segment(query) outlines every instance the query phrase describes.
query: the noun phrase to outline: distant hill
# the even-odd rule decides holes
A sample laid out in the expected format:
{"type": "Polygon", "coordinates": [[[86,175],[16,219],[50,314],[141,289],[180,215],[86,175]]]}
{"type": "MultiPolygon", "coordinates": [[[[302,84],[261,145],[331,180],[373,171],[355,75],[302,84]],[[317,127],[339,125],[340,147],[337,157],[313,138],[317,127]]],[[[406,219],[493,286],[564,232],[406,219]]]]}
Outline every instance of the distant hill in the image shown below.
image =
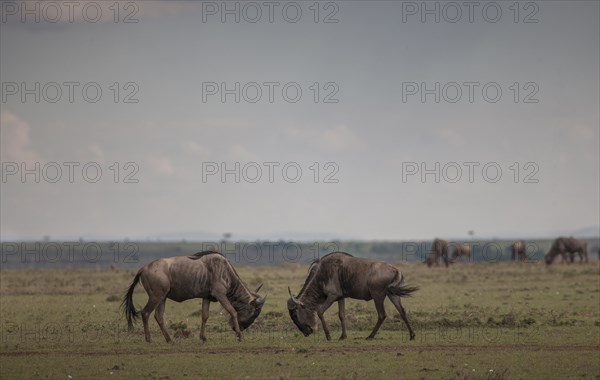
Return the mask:
{"type": "Polygon", "coordinates": [[[596,238],[600,238],[600,226],[595,226],[597,227],[588,227],[580,229],[573,231],[569,234],[567,235],[581,238],[585,237],[596,238]]]}
{"type": "MultiPolygon", "coordinates": [[[[117,236],[94,234],[51,236],[47,237],[22,235],[2,233],[0,240],[4,242],[13,241],[77,241],[81,239],[85,241],[120,241],[124,240],[137,241],[179,242],[183,241],[196,242],[218,242],[224,239],[223,234],[204,231],[183,231],[177,232],[154,233],[140,236],[117,236]]],[[[264,234],[246,234],[233,231],[226,231],[231,232],[231,236],[226,239],[230,241],[292,241],[296,242],[335,241],[370,241],[373,240],[328,232],[302,232],[282,231],[264,234]]],[[[545,232],[541,233],[521,232],[503,232],[492,235],[481,235],[475,234],[474,240],[500,240],[523,239],[531,240],[538,239],[553,239],[559,236],[571,236],[581,238],[600,238],[600,226],[575,229],[545,232]]],[[[402,236],[396,238],[382,239],[382,241],[431,241],[434,237],[421,239],[409,239],[402,236]]],[[[472,239],[466,236],[457,237],[438,234],[438,237],[442,237],[448,240],[459,241],[467,241],[472,239]]]]}

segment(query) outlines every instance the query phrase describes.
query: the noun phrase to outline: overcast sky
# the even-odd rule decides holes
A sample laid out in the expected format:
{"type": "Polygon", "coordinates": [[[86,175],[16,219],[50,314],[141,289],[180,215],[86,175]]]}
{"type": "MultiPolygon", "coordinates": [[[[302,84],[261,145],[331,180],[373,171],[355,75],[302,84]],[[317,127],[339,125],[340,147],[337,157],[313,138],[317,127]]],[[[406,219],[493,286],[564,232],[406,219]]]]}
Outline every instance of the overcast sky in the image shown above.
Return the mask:
{"type": "Polygon", "coordinates": [[[131,2],[78,2],[70,9],[62,2],[2,3],[0,38],[2,190],[0,200],[1,240],[42,237],[103,239],[214,238],[227,232],[240,239],[382,239],[399,240],[465,237],[470,229],[479,237],[543,236],[600,226],[599,1],[584,1],[492,2],[437,4],[433,2],[350,1],[312,2],[238,3],[208,2],[131,2]]]}

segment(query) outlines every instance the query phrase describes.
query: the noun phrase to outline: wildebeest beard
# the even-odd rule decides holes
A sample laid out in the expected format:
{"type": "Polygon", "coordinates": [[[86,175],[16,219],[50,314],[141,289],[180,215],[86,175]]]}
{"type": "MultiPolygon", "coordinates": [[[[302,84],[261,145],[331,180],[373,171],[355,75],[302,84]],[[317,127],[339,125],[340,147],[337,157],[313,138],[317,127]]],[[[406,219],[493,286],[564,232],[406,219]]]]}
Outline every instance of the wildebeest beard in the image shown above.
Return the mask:
{"type": "Polygon", "coordinates": [[[239,321],[239,326],[242,331],[249,327],[259,315],[261,310],[260,309],[256,309],[253,315],[249,317],[249,318],[245,320],[239,321]]]}
{"type": "Polygon", "coordinates": [[[305,337],[310,335],[314,332],[313,331],[312,327],[308,325],[300,323],[300,322],[297,315],[297,310],[295,309],[289,309],[289,312],[290,316],[294,323],[303,334],[305,337]]]}
{"type": "MultiPolygon", "coordinates": [[[[251,305],[247,305],[243,307],[254,307],[251,315],[245,319],[242,319],[243,309],[236,309],[238,316],[238,324],[241,331],[245,330],[247,328],[252,325],[261,312],[261,308],[252,306],[251,305]]],[[[230,327],[235,330],[233,323],[233,318],[230,318],[229,321],[230,327]]]]}

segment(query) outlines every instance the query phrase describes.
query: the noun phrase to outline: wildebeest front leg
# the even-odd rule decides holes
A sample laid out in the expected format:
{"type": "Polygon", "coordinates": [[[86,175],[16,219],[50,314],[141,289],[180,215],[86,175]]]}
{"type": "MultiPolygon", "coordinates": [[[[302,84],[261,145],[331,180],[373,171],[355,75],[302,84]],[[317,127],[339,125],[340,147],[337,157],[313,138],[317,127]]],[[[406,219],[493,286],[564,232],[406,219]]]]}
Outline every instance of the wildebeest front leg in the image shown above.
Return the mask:
{"type": "Polygon", "coordinates": [[[338,314],[341,324],[342,331],[342,335],[340,336],[339,340],[343,340],[346,339],[346,329],[345,308],[345,302],[344,298],[340,298],[342,299],[338,300],[338,305],[339,309],[338,314]]]}
{"type": "Polygon", "coordinates": [[[369,340],[374,338],[377,332],[384,321],[386,317],[386,314],[384,305],[385,295],[383,297],[379,297],[375,298],[374,299],[375,306],[378,314],[378,319],[376,324],[373,330],[369,336],[366,338],[369,340]]]}
{"type": "Polygon", "coordinates": [[[331,340],[330,332],[326,322],[324,318],[324,314],[329,307],[335,302],[335,298],[332,297],[328,297],[325,302],[319,309],[317,312],[317,314],[322,324],[325,335],[327,340],[331,340]]]}
{"type": "Polygon", "coordinates": [[[415,336],[415,334],[412,329],[410,325],[404,309],[401,303],[400,296],[392,295],[388,295],[388,296],[391,301],[394,305],[398,311],[401,317],[405,323],[409,332],[410,340],[414,340],[415,336]]]}
{"type": "Polygon", "coordinates": [[[206,328],[206,323],[208,319],[209,315],[210,300],[209,300],[205,298],[202,302],[202,310],[201,321],[200,340],[203,342],[207,341],[206,340],[205,330],[206,328]]]}
{"type": "Polygon", "coordinates": [[[220,295],[216,296],[215,294],[215,297],[226,311],[231,315],[233,322],[233,324],[234,330],[239,341],[243,340],[242,339],[242,334],[240,329],[236,310],[235,309],[231,304],[225,295],[220,295]]]}

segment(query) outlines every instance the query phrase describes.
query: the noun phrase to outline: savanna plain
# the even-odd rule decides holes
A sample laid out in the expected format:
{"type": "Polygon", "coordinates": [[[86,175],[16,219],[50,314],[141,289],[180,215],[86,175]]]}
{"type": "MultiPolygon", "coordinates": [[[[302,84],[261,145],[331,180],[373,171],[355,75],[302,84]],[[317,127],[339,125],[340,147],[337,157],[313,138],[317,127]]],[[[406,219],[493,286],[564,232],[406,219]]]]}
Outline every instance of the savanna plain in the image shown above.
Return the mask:
{"type": "MultiPolygon", "coordinates": [[[[0,378],[105,379],[146,378],[154,379],[247,378],[287,379],[298,378],[509,379],[600,379],[600,265],[598,259],[586,264],[555,264],[548,267],[539,261],[528,263],[458,263],[446,268],[441,267],[427,268],[423,263],[397,263],[407,282],[420,288],[412,297],[402,299],[417,338],[410,342],[405,326],[391,303],[386,301],[387,318],[375,339],[365,340],[378,318],[372,302],[346,300],[348,339],[339,342],[340,326],[335,303],[326,314],[332,333],[332,341],[326,341],[322,329],[305,338],[292,323],[287,311],[288,285],[297,294],[306,278],[308,266],[297,264],[258,267],[238,266],[238,274],[250,288],[264,282],[261,294],[268,294],[262,314],[244,334],[243,342],[238,342],[227,323],[228,317],[218,303],[211,304],[206,343],[199,342],[201,300],[191,300],[181,303],[167,301],[165,316],[174,344],[165,343],[154,319],[150,320],[153,343],[145,343],[141,321],[130,332],[120,309],[120,301],[135,272],[126,268],[67,269],[0,269],[0,303],[1,317],[0,378]]],[[[147,296],[140,285],[133,296],[138,310],[145,304],[147,296]]]]}

